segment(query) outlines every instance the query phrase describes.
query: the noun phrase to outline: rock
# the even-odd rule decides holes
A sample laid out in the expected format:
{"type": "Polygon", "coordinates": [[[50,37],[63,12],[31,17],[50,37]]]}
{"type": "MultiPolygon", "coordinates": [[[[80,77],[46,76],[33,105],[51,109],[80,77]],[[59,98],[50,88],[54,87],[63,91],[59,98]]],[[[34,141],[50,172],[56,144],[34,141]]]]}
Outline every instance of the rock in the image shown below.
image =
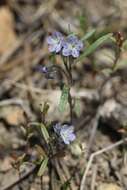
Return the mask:
{"type": "Polygon", "coordinates": [[[10,157],[5,157],[3,161],[2,160],[2,164],[0,159],[0,171],[5,172],[11,169],[12,169],[12,164],[11,166],[12,161],[12,158],[10,157]]]}
{"type": "Polygon", "coordinates": [[[17,125],[21,124],[25,122],[24,113],[22,109],[20,107],[16,106],[12,105],[14,106],[8,106],[0,108],[0,113],[1,111],[0,116],[0,118],[4,119],[5,120],[6,120],[9,125],[17,125]]]}
{"type": "Polygon", "coordinates": [[[0,54],[3,54],[4,53],[15,44],[16,40],[16,36],[14,32],[13,20],[13,16],[12,16],[11,12],[8,7],[4,6],[0,7],[0,45],[1,43],[0,48],[0,54]]]}
{"type": "Polygon", "coordinates": [[[110,127],[111,125],[114,129],[119,130],[123,125],[123,127],[126,126],[127,122],[127,107],[124,106],[123,108],[122,104],[119,103],[113,99],[110,99],[106,101],[103,106],[100,112],[100,116],[102,117],[102,120],[108,123],[110,123],[110,127]]]}

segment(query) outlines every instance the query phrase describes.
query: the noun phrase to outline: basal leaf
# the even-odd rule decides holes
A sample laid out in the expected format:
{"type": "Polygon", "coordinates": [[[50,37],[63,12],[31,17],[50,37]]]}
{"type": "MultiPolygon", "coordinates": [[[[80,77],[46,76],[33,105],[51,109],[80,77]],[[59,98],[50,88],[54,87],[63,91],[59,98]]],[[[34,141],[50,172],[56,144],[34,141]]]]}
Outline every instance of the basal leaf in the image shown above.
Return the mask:
{"type": "Polygon", "coordinates": [[[84,35],[84,38],[83,36],[81,40],[84,41],[88,40],[96,31],[97,30],[93,29],[91,30],[87,33],[84,35]]]}
{"type": "Polygon", "coordinates": [[[46,157],[42,162],[42,163],[39,169],[38,174],[39,177],[42,176],[46,169],[48,162],[48,157],[46,157]]]}
{"type": "Polygon", "coordinates": [[[60,112],[64,112],[65,109],[68,102],[69,91],[69,87],[65,85],[64,85],[60,99],[59,106],[59,108],[60,112]]]}
{"type": "Polygon", "coordinates": [[[36,150],[39,155],[39,156],[44,157],[46,156],[46,154],[44,150],[41,146],[36,144],[35,146],[36,150]]]}
{"type": "Polygon", "coordinates": [[[49,143],[49,139],[50,137],[45,125],[43,123],[39,126],[41,126],[41,131],[44,138],[47,144],[49,143]]]}

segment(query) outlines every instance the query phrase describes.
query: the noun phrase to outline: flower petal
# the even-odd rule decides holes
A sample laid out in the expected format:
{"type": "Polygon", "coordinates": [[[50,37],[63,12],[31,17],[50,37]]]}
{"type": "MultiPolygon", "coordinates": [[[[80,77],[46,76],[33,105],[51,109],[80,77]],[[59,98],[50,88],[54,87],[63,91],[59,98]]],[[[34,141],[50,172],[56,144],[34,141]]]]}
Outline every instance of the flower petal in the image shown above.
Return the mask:
{"type": "Polygon", "coordinates": [[[50,53],[51,52],[55,52],[56,48],[56,46],[54,45],[50,45],[49,48],[50,53]]]}
{"type": "Polygon", "coordinates": [[[64,40],[62,44],[63,48],[68,49],[69,47],[69,43],[68,43],[65,41],[64,40]]]}
{"type": "Polygon", "coordinates": [[[73,48],[72,52],[72,56],[75,58],[79,57],[79,50],[78,50],[75,48],[73,48]]]}
{"type": "Polygon", "coordinates": [[[67,37],[67,42],[71,44],[73,44],[77,43],[78,40],[76,36],[72,35],[71,35],[67,37]]]}
{"type": "Polygon", "coordinates": [[[49,38],[48,36],[46,40],[49,45],[52,44],[54,44],[54,40],[51,35],[50,37],[49,35],[49,38]]]}
{"type": "Polygon", "coordinates": [[[72,135],[71,133],[69,137],[70,141],[74,141],[76,139],[76,135],[72,133],[72,135]]]}
{"type": "Polygon", "coordinates": [[[56,38],[60,38],[64,36],[60,33],[61,32],[56,31],[54,32],[53,32],[52,36],[56,38]]]}
{"type": "Polygon", "coordinates": [[[60,134],[61,129],[61,125],[62,124],[58,123],[54,126],[53,127],[53,128],[55,132],[55,133],[60,134]]]}
{"type": "Polygon", "coordinates": [[[70,143],[69,139],[68,139],[64,137],[63,136],[63,140],[65,144],[70,144],[70,143]]]}
{"type": "Polygon", "coordinates": [[[59,45],[56,45],[55,53],[56,51],[56,53],[60,52],[60,51],[62,47],[61,43],[57,44],[59,45]]]}
{"type": "Polygon", "coordinates": [[[76,46],[76,48],[80,51],[83,47],[83,42],[80,40],[79,40],[76,46]]]}
{"type": "Polygon", "coordinates": [[[65,123],[62,127],[62,129],[68,132],[69,133],[73,133],[74,131],[74,126],[69,126],[66,124],[65,123]]]}
{"type": "Polygon", "coordinates": [[[71,55],[71,50],[67,48],[63,48],[62,53],[63,56],[67,56],[71,55]]]}

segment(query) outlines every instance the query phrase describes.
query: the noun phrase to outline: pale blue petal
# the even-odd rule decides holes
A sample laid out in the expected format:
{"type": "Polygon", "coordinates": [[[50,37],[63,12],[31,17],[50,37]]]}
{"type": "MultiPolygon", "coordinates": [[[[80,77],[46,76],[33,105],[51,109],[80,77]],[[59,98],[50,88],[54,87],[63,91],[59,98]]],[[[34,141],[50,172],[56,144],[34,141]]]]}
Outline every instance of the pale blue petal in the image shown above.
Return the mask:
{"type": "Polygon", "coordinates": [[[76,139],[76,135],[72,133],[72,134],[69,135],[69,137],[70,141],[74,141],[76,139]]]}
{"type": "Polygon", "coordinates": [[[72,56],[75,58],[79,57],[79,51],[75,48],[73,48],[72,52],[72,56]]]}
{"type": "Polygon", "coordinates": [[[61,125],[62,124],[58,123],[54,126],[53,125],[54,131],[58,134],[60,134],[61,129],[61,125]]]}
{"type": "Polygon", "coordinates": [[[54,40],[51,35],[50,37],[49,35],[49,38],[48,36],[46,40],[49,45],[52,44],[54,44],[54,40]]]}
{"type": "Polygon", "coordinates": [[[67,56],[71,55],[71,50],[67,49],[68,48],[63,48],[62,53],[63,56],[67,56]]]}
{"type": "Polygon", "coordinates": [[[56,52],[57,53],[61,50],[62,46],[63,45],[60,44],[56,45],[55,53],[56,52]]]}
{"type": "Polygon", "coordinates": [[[73,141],[74,141],[76,137],[74,133],[74,127],[66,124],[62,125],[59,123],[58,123],[53,127],[55,132],[57,133],[55,134],[58,134],[61,139],[65,144],[69,144],[73,141]]]}
{"type": "Polygon", "coordinates": [[[76,46],[77,49],[80,50],[83,48],[83,42],[79,40],[76,46]]]}
{"type": "Polygon", "coordinates": [[[66,133],[73,133],[74,131],[74,126],[69,126],[65,124],[65,125],[62,126],[62,129],[66,131],[68,132],[66,133]]]}
{"type": "Polygon", "coordinates": [[[56,37],[54,38],[60,38],[64,36],[60,33],[61,32],[56,31],[52,33],[54,34],[52,36],[56,37]]]}
{"type": "Polygon", "coordinates": [[[78,43],[77,42],[78,40],[76,36],[72,35],[71,35],[67,37],[67,42],[71,43],[72,44],[78,43]]]}
{"type": "Polygon", "coordinates": [[[68,139],[64,138],[63,139],[64,143],[66,144],[70,144],[70,141],[68,139]]]}
{"type": "Polygon", "coordinates": [[[50,53],[51,52],[55,52],[56,48],[55,45],[50,45],[49,48],[50,53]]]}
{"type": "Polygon", "coordinates": [[[69,49],[69,45],[70,45],[68,42],[64,41],[62,43],[63,48],[68,49],[69,49]]]}

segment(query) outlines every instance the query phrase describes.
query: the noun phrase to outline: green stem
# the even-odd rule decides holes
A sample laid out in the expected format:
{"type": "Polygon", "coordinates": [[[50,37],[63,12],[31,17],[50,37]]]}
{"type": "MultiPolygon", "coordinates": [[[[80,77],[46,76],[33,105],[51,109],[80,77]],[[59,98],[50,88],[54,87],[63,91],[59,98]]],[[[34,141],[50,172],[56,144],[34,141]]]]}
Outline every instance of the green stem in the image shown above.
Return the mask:
{"type": "Polygon", "coordinates": [[[63,56],[63,62],[67,73],[69,77],[68,78],[69,92],[68,97],[68,101],[70,109],[70,120],[71,124],[73,120],[73,106],[71,92],[70,91],[73,84],[72,71],[72,63],[73,59],[72,61],[71,57],[67,57],[66,60],[63,56]]]}
{"type": "Polygon", "coordinates": [[[70,92],[70,88],[69,90],[68,103],[69,103],[70,111],[70,121],[72,124],[73,120],[73,110],[72,97],[70,92]]]}

